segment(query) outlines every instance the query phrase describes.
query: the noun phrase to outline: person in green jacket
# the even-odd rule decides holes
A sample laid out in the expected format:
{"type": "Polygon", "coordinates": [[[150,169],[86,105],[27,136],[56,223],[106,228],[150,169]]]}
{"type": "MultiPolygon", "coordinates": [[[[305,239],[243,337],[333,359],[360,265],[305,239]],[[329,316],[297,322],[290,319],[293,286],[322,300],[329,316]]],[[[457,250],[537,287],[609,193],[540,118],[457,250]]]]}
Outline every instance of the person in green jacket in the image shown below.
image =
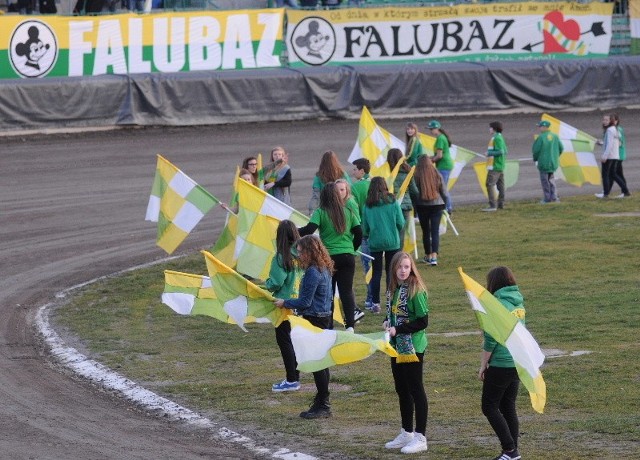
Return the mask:
{"type": "MultiPolygon", "coordinates": [[[[408,188],[401,201],[400,205],[405,221],[405,225],[400,232],[400,247],[402,248],[404,244],[404,240],[405,232],[409,223],[409,219],[412,219],[411,213],[413,209],[412,197],[419,195],[419,192],[413,179],[410,180],[408,188]]],[[[393,182],[393,187],[394,193],[398,198],[398,194],[410,171],[411,167],[404,161],[399,168],[398,173],[393,182]]],[[[391,148],[387,153],[387,162],[391,171],[392,171],[403,156],[403,154],[401,150],[397,148],[391,148]]]]}
{"type": "Polygon", "coordinates": [[[492,136],[488,146],[487,155],[487,170],[486,185],[489,201],[489,207],[482,210],[484,211],[495,211],[504,207],[505,194],[504,173],[507,150],[506,144],[502,135],[503,127],[501,122],[496,121],[489,123],[489,131],[492,136]]]}
{"type": "MultiPolygon", "coordinates": [[[[360,219],[362,220],[365,205],[371,181],[369,173],[371,168],[369,159],[363,158],[359,158],[352,162],[353,167],[352,174],[353,179],[351,189],[352,195],[358,205],[360,219]]],[[[369,250],[368,239],[363,237],[359,250],[363,255],[360,257],[365,277],[370,268],[369,250]]],[[[371,288],[370,284],[367,284],[367,292],[364,304],[366,309],[371,311],[373,307],[371,288]]]]}
{"type": "Polygon", "coordinates": [[[373,304],[371,311],[375,313],[380,313],[380,286],[382,274],[383,260],[386,276],[386,286],[388,290],[390,275],[389,269],[392,257],[401,249],[401,242],[399,236],[400,231],[404,228],[405,221],[399,204],[393,194],[389,192],[385,179],[381,177],[374,177],[371,182],[363,215],[362,226],[363,238],[368,238],[370,254],[373,258],[373,271],[370,283],[373,304]]]}
{"type": "Polygon", "coordinates": [[[421,141],[420,140],[418,128],[417,124],[410,122],[406,125],[405,134],[405,139],[406,163],[410,166],[416,166],[419,156],[424,155],[427,153],[421,141]]]}
{"type": "Polygon", "coordinates": [[[454,162],[450,152],[450,148],[452,144],[449,136],[444,129],[439,121],[435,120],[429,122],[428,127],[431,131],[432,135],[436,138],[434,149],[435,156],[431,159],[435,164],[438,171],[442,177],[445,190],[447,191],[446,197],[445,208],[448,213],[452,215],[452,201],[448,186],[450,174],[454,167],[454,162]]]}
{"type": "Polygon", "coordinates": [[[556,189],[554,173],[559,168],[559,158],[563,151],[563,145],[558,136],[554,133],[550,131],[550,121],[543,120],[537,123],[540,133],[536,138],[532,146],[533,160],[537,165],[539,172],[541,184],[543,192],[543,199],[541,203],[559,202],[556,189]]]}
{"type": "MultiPolygon", "coordinates": [[[[293,253],[294,246],[300,237],[296,224],[289,220],[282,220],[279,224],[276,231],[276,253],[272,259],[268,278],[265,283],[266,289],[273,293],[274,297],[282,299],[288,299],[297,298],[302,275],[302,271],[293,253]]],[[[289,321],[284,321],[275,328],[276,340],[281,352],[286,374],[285,380],[272,385],[272,392],[278,392],[295,391],[300,389],[299,375],[295,353],[290,336],[291,328],[289,321]]]]}
{"type": "MultiPolygon", "coordinates": [[[[501,444],[502,452],[496,459],[503,460],[515,460],[521,458],[518,449],[519,421],[516,410],[516,402],[520,382],[513,358],[507,348],[499,344],[492,336],[485,332],[479,372],[478,377],[483,382],[482,395],[482,411],[498,437],[501,444]]],[[[523,297],[519,290],[514,275],[508,267],[500,266],[491,269],[487,275],[487,290],[492,294],[524,325],[525,319],[525,309],[523,303],[523,297]]]]}

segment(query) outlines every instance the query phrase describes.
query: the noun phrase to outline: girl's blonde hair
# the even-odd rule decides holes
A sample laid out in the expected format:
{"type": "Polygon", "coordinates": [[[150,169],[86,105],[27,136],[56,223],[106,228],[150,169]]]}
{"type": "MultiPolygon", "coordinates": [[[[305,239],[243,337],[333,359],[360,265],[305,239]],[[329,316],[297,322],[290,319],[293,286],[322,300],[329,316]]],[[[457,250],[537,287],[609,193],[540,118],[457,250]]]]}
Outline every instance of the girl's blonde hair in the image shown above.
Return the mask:
{"type": "Polygon", "coordinates": [[[271,162],[274,162],[273,153],[277,151],[282,151],[283,153],[283,162],[286,163],[288,162],[288,152],[281,146],[276,146],[272,148],[270,156],[271,162]]]}
{"type": "Polygon", "coordinates": [[[305,256],[300,257],[301,268],[306,269],[311,266],[315,266],[320,270],[326,268],[332,275],[334,270],[334,264],[326,248],[320,239],[320,238],[314,235],[306,235],[298,240],[296,244],[298,249],[299,256],[303,255],[305,256]]]}
{"type": "Polygon", "coordinates": [[[420,275],[414,260],[407,252],[398,252],[393,257],[390,264],[390,271],[391,273],[389,287],[389,291],[392,295],[399,286],[403,283],[407,283],[409,298],[414,296],[421,291],[427,292],[427,287],[420,275]],[[400,282],[397,278],[397,268],[404,259],[410,260],[411,270],[409,276],[406,281],[400,282]]]}
{"type": "Polygon", "coordinates": [[[417,166],[414,174],[414,178],[420,191],[420,198],[426,201],[430,201],[437,198],[442,184],[442,179],[432,162],[430,157],[426,155],[421,155],[418,159],[417,166]]]}
{"type": "Polygon", "coordinates": [[[338,184],[345,184],[347,193],[344,199],[345,203],[352,195],[351,191],[351,187],[350,182],[343,178],[339,178],[341,179],[337,179],[334,183],[337,185],[338,184]]]}

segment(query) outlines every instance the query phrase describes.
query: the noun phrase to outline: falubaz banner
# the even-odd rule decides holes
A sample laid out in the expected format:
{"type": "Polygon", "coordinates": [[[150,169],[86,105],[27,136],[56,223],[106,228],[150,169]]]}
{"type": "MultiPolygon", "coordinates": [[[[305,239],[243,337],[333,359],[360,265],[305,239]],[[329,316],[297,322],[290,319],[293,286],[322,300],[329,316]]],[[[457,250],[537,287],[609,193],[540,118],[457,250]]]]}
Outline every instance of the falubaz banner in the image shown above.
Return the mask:
{"type": "Polygon", "coordinates": [[[63,17],[55,16],[26,16],[6,15],[0,16],[0,78],[21,78],[83,76],[161,72],[184,72],[201,70],[250,69],[282,66],[280,58],[283,48],[283,29],[284,9],[211,11],[141,15],[137,14],[63,17]]]}
{"type": "Polygon", "coordinates": [[[287,10],[287,43],[289,62],[292,67],[303,66],[443,62],[467,61],[472,62],[515,60],[594,58],[607,56],[610,50],[613,3],[523,2],[519,3],[493,3],[421,8],[399,8],[395,7],[317,11],[287,10]]]}

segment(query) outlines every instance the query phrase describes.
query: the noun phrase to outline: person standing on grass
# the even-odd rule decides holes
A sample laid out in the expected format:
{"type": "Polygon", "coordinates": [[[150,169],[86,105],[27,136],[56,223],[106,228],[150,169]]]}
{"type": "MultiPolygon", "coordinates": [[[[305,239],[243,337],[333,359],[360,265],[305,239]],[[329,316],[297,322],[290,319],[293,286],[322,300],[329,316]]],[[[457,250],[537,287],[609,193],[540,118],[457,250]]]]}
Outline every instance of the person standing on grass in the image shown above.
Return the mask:
{"type": "Polygon", "coordinates": [[[428,401],[423,382],[423,364],[427,343],[426,331],[429,311],[427,289],[411,256],[404,252],[397,252],[391,263],[391,279],[387,304],[387,317],[383,324],[391,339],[390,343],[398,353],[398,358],[391,358],[391,368],[400,409],[401,421],[400,435],[385,444],[386,449],[401,449],[402,454],[416,453],[427,450],[426,430],[428,411],[428,401]]]}
{"type": "Polygon", "coordinates": [[[271,154],[271,164],[263,168],[265,181],[264,188],[268,193],[284,203],[290,206],[290,188],[292,181],[291,169],[288,163],[288,155],[283,147],[277,146],[272,149],[271,154]]]}
{"type": "Polygon", "coordinates": [[[611,117],[614,121],[617,131],[618,129],[619,143],[619,160],[618,166],[616,171],[616,175],[626,187],[627,193],[622,192],[617,198],[622,198],[631,196],[627,184],[626,179],[623,172],[623,161],[626,160],[626,140],[623,126],[620,123],[620,116],[616,113],[612,113],[611,117]]]}
{"type": "Polygon", "coordinates": [[[423,236],[423,247],[425,254],[423,261],[428,264],[436,267],[438,263],[439,241],[439,228],[445,206],[446,198],[446,188],[441,175],[435,168],[430,158],[426,155],[420,157],[415,171],[414,178],[419,193],[415,198],[414,203],[416,212],[418,216],[423,236]]]}
{"type": "Polygon", "coordinates": [[[341,164],[337,155],[334,151],[325,151],[321,158],[318,170],[314,177],[312,185],[312,195],[308,204],[309,215],[311,216],[318,207],[321,192],[325,185],[330,182],[334,182],[339,179],[343,178],[350,182],[349,176],[345,171],[341,164]]]}
{"type": "Polygon", "coordinates": [[[543,120],[537,123],[540,133],[536,138],[532,146],[533,160],[537,164],[543,193],[543,199],[540,203],[560,202],[556,190],[554,173],[559,168],[559,158],[563,151],[563,147],[562,143],[557,135],[550,131],[550,121],[543,120]]]}
{"type": "MultiPolygon", "coordinates": [[[[297,298],[302,273],[294,256],[293,251],[294,245],[300,237],[296,226],[291,220],[282,220],[279,224],[276,231],[276,253],[272,259],[268,278],[265,283],[265,288],[273,293],[274,297],[284,299],[297,298]]],[[[296,391],[300,389],[299,375],[295,353],[290,335],[291,331],[290,321],[286,320],[275,328],[276,340],[280,350],[286,373],[285,380],[272,385],[272,392],[296,391]]]]}
{"type": "Polygon", "coordinates": [[[452,206],[452,200],[448,190],[448,185],[450,174],[454,167],[454,162],[450,153],[450,148],[452,144],[449,136],[442,127],[440,122],[433,120],[429,122],[428,127],[431,131],[432,135],[436,138],[434,149],[435,154],[432,160],[435,164],[438,171],[442,177],[446,194],[444,197],[446,199],[445,206],[447,212],[451,215],[453,211],[452,206]]]}
{"type": "Polygon", "coordinates": [[[345,325],[346,329],[353,332],[355,324],[355,297],[353,291],[353,283],[355,272],[355,253],[360,245],[362,237],[362,232],[359,214],[351,208],[344,205],[334,182],[326,183],[320,194],[319,206],[313,213],[308,224],[298,230],[301,236],[313,234],[317,229],[321,240],[326,247],[334,264],[333,284],[334,292],[337,287],[343,305],[345,325]]]}
{"type": "MultiPolygon", "coordinates": [[[[358,205],[359,214],[362,222],[363,213],[371,181],[369,176],[370,170],[370,161],[365,158],[360,158],[352,162],[353,167],[352,172],[353,180],[351,188],[352,194],[358,205]]],[[[363,237],[359,251],[363,254],[360,258],[365,276],[369,270],[370,266],[370,259],[364,256],[369,254],[368,238],[363,237]]],[[[370,284],[367,284],[367,292],[364,304],[366,310],[371,310],[373,305],[370,284]]]]}
{"type": "Polygon", "coordinates": [[[484,211],[495,211],[504,207],[505,194],[504,173],[507,150],[506,144],[502,135],[503,127],[501,122],[496,121],[489,123],[489,131],[492,136],[488,146],[487,155],[487,170],[486,185],[489,201],[489,207],[482,210],[484,211]]]}
{"type": "MultiPolygon", "coordinates": [[[[275,298],[274,303],[276,307],[294,309],[313,325],[322,329],[329,329],[332,322],[332,286],[331,282],[333,267],[333,262],[326,249],[318,237],[311,235],[303,237],[297,241],[296,246],[300,265],[305,271],[302,279],[298,298],[285,299],[275,298]]],[[[329,389],[330,373],[328,368],[313,372],[317,392],[309,409],[300,413],[300,417],[307,419],[323,418],[332,416],[329,398],[329,389]]]]}
{"type": "Polygon", "coordinates": [[[373,271],[370,283],[373,304],[371,309],[372,313],[380,313],[380,288],[383,264],[385,272],[385,291],[389,289],[390,273],[390,264],[393,257],[401,248],[399,234],[405,223],[400,206],[393,194],[389,192],[385,179],[381,177],[374,177],[371,182],[363,215],[362,225],[363,229],[363,238],[369,238],[370,253],[373,258],[373,271]]]}
{"type": "Polygon", "coordinates": [[[426,154],[426,151],[420,139],[417,124],[410,122],[406,124],[405,135],[405,140],[406,162],[410,167],[415,166],[419,157],[426,154]]]}
{"type": "MultiPolygon", "coordinates": [[[[520,383],[514,361],[508,349],[500,344],[488,333],[484,332],[483,348],[478,376],[483,383],[482,390],[482,411],[499,439],[503,452],[493,460],[516,460],[521,458],[518,449],[519,422],[516,410],[516,401],[520,383]]],[[[500,266],[491,269],[487,275],[487,284],[486,289],[500,301],[504,307],[524,325],[525,321],[525,311],[523,300],[512,271],[508,267],[500,266]]]]}
{"type": "Polygon", "coordinates": [[[615,121],[612,115],[604,115],[603,120],[604,136],[602,141],[603,151],[601,158],[602,167],[601,172],[603,188],[603,192],[594,194],[598,198],[608,198],[610,192],[613,186],[614,182],[620,186],[623,197],[630,195],[625,179],[619,175],[620,161],[620,143],[619,130],[617,129],[615,121]]]}

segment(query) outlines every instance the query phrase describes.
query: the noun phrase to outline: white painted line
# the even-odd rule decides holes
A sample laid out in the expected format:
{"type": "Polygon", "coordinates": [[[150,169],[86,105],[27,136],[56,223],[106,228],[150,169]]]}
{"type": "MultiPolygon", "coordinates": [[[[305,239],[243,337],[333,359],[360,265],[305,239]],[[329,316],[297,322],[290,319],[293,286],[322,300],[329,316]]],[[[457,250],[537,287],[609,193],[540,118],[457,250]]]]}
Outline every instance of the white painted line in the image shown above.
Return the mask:
{"type": "MultiPolygon", "coordinates": [[[[251,439],[224,427],[220,427],[209,419],[195,412],[138,385],[134,382],[112,370],[100,363],[85,356],[72,347],[67,346],[59,335],[51,328],[49,320],[49,309],[54,303],[49,303],[39,308],[35,319],[38,330],[49,347],[51,355],[68,368],[78,375],[109,390],[118,392],[126,399],[149,410],[159,412],[167,416],[170,420],[183,422],[200,429],[208,430],[221,439],[232,443],[241,445],[254,453],[273,458],[288,460],[317,460],[314,456],[284,448],[273,449],[261,446],[251,439]]],[[[103,277],[67,289],[56,294],[56,298],[64,298],[71,291],[99,280],[103,277]]],[[[125,271],[143,268],[139,266],[125,271]]],[[[156,262],[145,266],[155,265],[156,262]]]]}

